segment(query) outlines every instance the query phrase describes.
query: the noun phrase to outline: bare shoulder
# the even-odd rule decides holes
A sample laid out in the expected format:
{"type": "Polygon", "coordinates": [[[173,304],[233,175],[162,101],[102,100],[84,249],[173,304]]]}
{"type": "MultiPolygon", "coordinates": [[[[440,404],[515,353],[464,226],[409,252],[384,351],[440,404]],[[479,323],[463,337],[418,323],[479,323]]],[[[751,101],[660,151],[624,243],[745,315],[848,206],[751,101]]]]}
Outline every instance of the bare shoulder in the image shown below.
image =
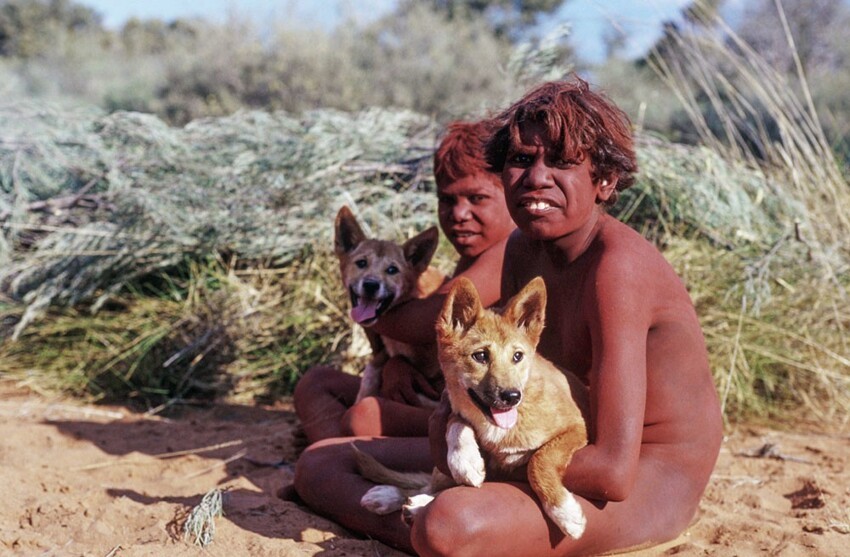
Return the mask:
{"type": "Polygon", "coordinates": [[[645,274],[653,276],[655,280],[667,280],[675,278],[675,273],[669,263],[656,246],[639,234],[636,230],[612,217],[606,215],[606,223],[600,233],[599,239],[602,244],[602,249],[600,255],[599,264],[603,271],[616,271],[625,272],[626,276],[639,277],[645,274]]]}
{"type": "Polygon", "coordinates": [[[606,217],[606,225],[600,233],[601,250],[596,266],[594,281],[596,286],[608,292],[618,292],[621,299],[625,302],[669,301],[673,299],[682,299],[688,296],[684,284],[671,265],[657,248],[632,228],[612,217],[606,217]]]}

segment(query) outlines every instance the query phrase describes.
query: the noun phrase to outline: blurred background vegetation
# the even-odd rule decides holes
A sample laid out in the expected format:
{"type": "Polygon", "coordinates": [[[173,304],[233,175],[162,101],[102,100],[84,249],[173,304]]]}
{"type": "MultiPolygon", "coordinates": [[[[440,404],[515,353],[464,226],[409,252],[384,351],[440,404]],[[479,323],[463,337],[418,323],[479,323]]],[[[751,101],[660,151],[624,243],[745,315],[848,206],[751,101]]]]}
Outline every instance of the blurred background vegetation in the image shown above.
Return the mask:
{"type": "MultiPolygon", "coordinates": [[[[637,185],[624,195],[615,213],[659,245],[690,288],[706,332],[715,378],[728,420],[789,415],[846,420],[850,406],[848,263],[850,259],[850,82],[850,44],[841,38],[850,21],[850,5],[842,0],[748,0],[733,25],[721,19],[723,0],[693,2],[668,23],[653,49],[636,59],[625,56],[623,34],[606,34],[606,59],[592,64],[577,57],[567,28],[544,24],[566,0],[399,0],[391,12],[367,23],[348,21],[326,31],[281,21],[262,27],[235,14],[222,24],[200,20],[130,20],[118,29],[106,28],[97,12],[70,0],[0,0],[0,373],[29,387],[153,409],[217,398],[268,401],[287,394],[309,365],[330,361],[356,371],[367,350],[357,328],[350,326],[330,247],[332,217],[341,203],[350,203],[375,234],[401,239],[435,221],[431,156],[441,130],[452,119],[481,117],[515,99],[532,84],[575,71],[603,90],[630,114],[635,126],[641,172],[637,185]]],[[[437,262],[450,271],[451,251],[443,244],[437,262]]]]}

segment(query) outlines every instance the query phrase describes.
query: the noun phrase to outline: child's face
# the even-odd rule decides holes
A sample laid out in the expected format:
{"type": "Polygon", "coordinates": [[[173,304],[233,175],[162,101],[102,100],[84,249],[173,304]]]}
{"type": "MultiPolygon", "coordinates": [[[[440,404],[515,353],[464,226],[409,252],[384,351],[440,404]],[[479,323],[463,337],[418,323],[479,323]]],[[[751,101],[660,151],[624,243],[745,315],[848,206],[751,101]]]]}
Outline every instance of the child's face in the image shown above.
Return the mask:
{"type": "Polygon", "coordinates": [[[438,187],[438,217],[441,228],[458,253],[463,257],[476,257],[486,250],[506,237],[515,227],[506,207],[504,193],[500,185],[494,176],[476,174],[438,187]]]}
{"type": "Polygon", "coordinates": [[[583,156],[581,160],[563,160],[563,155],[548,138],[545,128],[541,124],[530,123],[522,126],[521,142],[510,146],[502,174],[506,200],[512,218],[523,232],[538,240],[554,240],[581,229],[599,212],[598,203],[608,198],[613,188],[606,182],[594,183],[591,177],[591,164],[589,156],[583,156]]]}

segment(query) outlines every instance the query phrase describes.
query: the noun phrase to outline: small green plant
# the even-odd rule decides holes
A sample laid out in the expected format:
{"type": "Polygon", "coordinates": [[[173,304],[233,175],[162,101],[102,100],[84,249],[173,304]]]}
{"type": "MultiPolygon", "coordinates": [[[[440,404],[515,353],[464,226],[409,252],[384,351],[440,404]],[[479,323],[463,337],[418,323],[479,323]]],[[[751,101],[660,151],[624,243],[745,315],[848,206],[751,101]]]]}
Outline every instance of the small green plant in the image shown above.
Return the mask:
{"type": "Polygon", "coordinates": [[[224,515],[223,508],[223,494],[221,490],[217,489],[213,489],[204,495],[200,503],[191,510],[184,524],[184,538],[190,539],[194,545],[198,545],[202,547],[206,547],[214,541],[215,533],[215,519],[224,515]]]}

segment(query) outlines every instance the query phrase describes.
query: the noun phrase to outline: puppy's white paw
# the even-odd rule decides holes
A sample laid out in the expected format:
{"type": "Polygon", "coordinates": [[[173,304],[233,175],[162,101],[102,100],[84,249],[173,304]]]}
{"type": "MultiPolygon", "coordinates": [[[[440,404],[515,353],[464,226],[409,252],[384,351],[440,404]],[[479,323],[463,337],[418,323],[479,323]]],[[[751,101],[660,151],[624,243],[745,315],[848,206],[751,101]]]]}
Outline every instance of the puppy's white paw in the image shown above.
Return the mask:
{"type": "Polygon", "coordinates": [[[476,487],[480,487],[485,477],[485,464],[474,436],[474,431],[467,425],[461,422],[452,422],[449,426],[447,433],[448,455],[447,463],[454,479],[457,483],[476,487]]]}
{"type": "Polygon", "coordinates": [[[406,524],[411,525],[420,512],[429,504],[434,500],[434,496],[426,493],[410,496],[402,508],[402,519],[406,524]]]}
{"type": "Polygon", "coordinates": [[[373,513],[381,515],[385,515],[401,509],[406,499],[406,498],[400,489],[394,486],[388,485],[376,485],[367,491],[362,497],[360,501],[361,506],[373,513]]]}
{"type": "Polygon", "coordinates": [[[563,532],[574,539],[580,538],[583,534],[586,527],[586,518],[580,505],[573,495],[567,491],[566,496],[559,506],[546,506],[547,513],[563,532]]]}
{"type": "Polygon", "coordinates": [[[480,487],[485,479],[485,465],[484,461],[476,447],[460,450],[451,455],[448,461],[448,465],[454,479],[457,483],[476,487],[480,487]]]}

